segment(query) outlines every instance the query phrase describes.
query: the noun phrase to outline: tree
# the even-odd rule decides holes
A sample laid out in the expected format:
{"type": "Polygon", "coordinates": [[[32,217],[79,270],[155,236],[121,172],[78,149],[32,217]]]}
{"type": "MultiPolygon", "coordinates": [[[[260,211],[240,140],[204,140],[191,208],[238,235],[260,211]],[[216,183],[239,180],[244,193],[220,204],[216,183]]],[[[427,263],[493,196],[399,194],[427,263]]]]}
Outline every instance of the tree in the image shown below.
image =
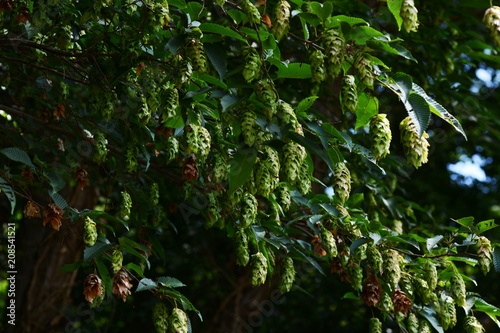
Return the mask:
{"type": "MultiPolygon", "coordinates": [[[[413,4],[413,0],[369,1],[264,1],[254,2],[117,1],[1,1],[2,137],[0,187],[5,196],[3,203],[17,229],[8,240],[16,248],[19,286],[16,290],[18,325],[5,327],[25,332],[105,329],[112,331],[144,325],[159,332],[195,330],[233,332],[273,326],[264,317],[280,316],[278,306],[287,298],[293,313],[289,326],[301,315],[288,292],[294,287],[309,291],[318,279],[342,293],[310,301],[324,305],[307,314],[327,317],[327,307],[343,298],[359,307],[347,325],[360,331],[380,332],[383,326],[413,332],[452,330],[457,325],[469,332],[482,332],[482,325],[475,316],[483,312],[496,322],[500,310],[471,289],[478,270],[487,274],[499,257],[486,233],[497,227],[492,219],[446,215],[446,210],[430,211],[419,193],[435,204],[447,198],[434,184],[418,179],[421,166],[436,159],[443,168],[453,147],[475,149],[464,142],[466,136],[477,139],[487,126],[496,133],[496,119],[486,103],[480,107],[481,127],[471,128],[472,114],[462,113],[462,123],[448,111],[467,104],[456,95],[474,96],[469,73],[478,63],[497,63],[499,6],[468,1],[413,4]],[[471,35],[474,40],[458,44],[452,36],[471,35]],[[453,141],[439,147],[444,135],[453,136],[453,141]],[[464,7],[479,12],[477,16],[464,15],[464,7]]],[[[346,326],[329,319],[329,325],[346,326]]]]}

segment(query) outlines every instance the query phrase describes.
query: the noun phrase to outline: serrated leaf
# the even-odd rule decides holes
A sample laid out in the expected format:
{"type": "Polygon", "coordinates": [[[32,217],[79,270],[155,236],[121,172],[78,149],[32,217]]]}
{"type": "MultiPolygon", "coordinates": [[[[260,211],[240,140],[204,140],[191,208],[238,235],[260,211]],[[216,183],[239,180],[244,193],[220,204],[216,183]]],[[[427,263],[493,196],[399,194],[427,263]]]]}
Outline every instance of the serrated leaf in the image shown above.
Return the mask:
{"type": "Polygon", "coordinates": [[[320,264],[313,258],[307,255],[295,248],[294,247],[291,251],[291,253],[293,253],[304,259],[308,262],[319,272],[324,276],[326,276],[320,264]]]}
{"type": "Polygon", "coordinates": [[[435,315],[437,315],[436,314],[434,310],[427,307],[424,307],[420,314],[424,316],[427,320],[434,328],[439,333],[444,333],[444,331],[435,315]]]}
{"type": "Polygon", "coordinates": [[[57,206],[64,210],[68,206],[67,202],[61,195],[56,192],[48,191],[49,194],[52,199],[57,206]]]}
{"type": "Polygon", "coordinates": [[[52,188],[52,192],[58,192],[65,187],[66,183],[64,179],[61,175],[61,173],[51,169],[46,172],[43,173],[43,175],[49,182],[52,188]]]}
{"type": "Polygon", "coordinates": [[[371,48],[384,51],[390,54],[397,55],[398,55],[404,58],[412,61],[417,62],[417,61],[411,54],[407,49],[398,44],[390,43],[386,40],[376,39],[371,39],[366,42],[367,46],[371,48]]]}
{"type": "Polygon", "coordinates": [[[132,262],[130,262],[125,265],[125,266],[128,270],[132,270],[133,271],[141,277],[143,278],[145,277],[144,275],[143,268],[140,266],[132,262]]]}
{"type": "Polygon", "coordinates": [[[444,238],[444,236],[442,235],[437,235],[431,238],[428,238],[426,241],[426,247],[429,252],[433,251],[432,250],[440,240],[444,238]]]}
{"type": "Polygon", "coordinates": [[[413,82],[412,91],[419,95],[423,97],[429,105],[431,112],[447,122],[453,126],[457,131],[463,135],[467,141],[467,137],[459,121],[441,105],[425,93],[425,91],[421,87],[414,83],[413,82]]]}
{"type": "Polygon", "coordinates": [[[0,153],[4,154],[5,156],[14,161],[22,163],[26,165],[35,170],[36,168],[32,162],[31,159],[28,154],[24,151],[16,147],[8,147],[10,148],[5,148],[1,150],[0,149],[0,153]]]}
{"type": "MultiPolygon", "coordinates": [[[[96,210],[91,211],[85,210],[80,212],[81,217],[82,216],[88,216],[93,219],[105,219],[105,220],[117,222],[125,227],[128,232],[129,228],[129,227],[126,221],[111,215],[105,212],[101,211],[94,211],[96,210]]],[[[95,222],[99,223],[101,222],[97,221],[95,222]]]]}
{"type": "Polygon", "coordinates": [[[356,122],[355,129],[358,129],[367,125],[372,117],[378,114],[378,99],[375,97],[365,93],[361,93],[358,98],[358,106],[356,112],[356,122]]]}
{"type": "Polygon", "coordinates": [[[112,290],[112,280],[110,276],[109,271],[101,259],[95,257],[94,262],[97,267],[98,272],[106,291],[108,292],[112,290]]]}
{"type": "Polygon", "coordinates": [[[310,64],[304,63],[291,63],[286,66],[282,65],[278,67],[277,77],[280,78],[303,79],[307,79],[312,77],[311,68],[310,64]]]}
{"type": "Polygon", "coordinates": [[[476,311],[480,311],[485,313],[496,323],[499,328],[500,326],[500,322],[497,317],[500,317],[500,308],[498,308],[488,303],[483,299],[478,297],[474,302],[474,306],[476,311]]]}
{"type": "Polygon", "coordinates": [[[475,233],[479,235],[480,234],[484,232],[492,229],[498,227],[498,226],[493,219],[489,219],[491,220],[487,220],[477,223],[477,225],[475,227],[475,233]]]}
{"type": "Polygon", "coordinates": [[[399,31],[400,29],[401,31],[401,25],[402,27],[403,20],[400,14],[401,9],[403,2],[403,0],[387,0],[389,10],[393,15],[397,23],[399,31]]]}
{"type": "Polygon", "coordinates": [[[493,261],[494,267],[496,272],[500,272],[500,248],[494,248],[493,253],[493,261]]]}
{"type": "Polygon", "coordinates": [[[15,194],[13,190],[6,180],[0,177],[0,192],[3,192],[6,196],[11,206],[11,216],[14,212],[14,211],[16,204],[16,198],[15,194]]]}
{"type": "Polygon", "coordinates": [[[246,149],[239,149],[236,153],[230,164],[229,185],[229,193],[232,193],[242,186],[249,178],[251,174],[254,165],[255,165],[257,157],[257,150],[250,148],[246,149]]]}
{"type": "Polygon", "coordinates": [[[313,1],[309,3],[311,11],[315,14],[323,21],[325,21],[331,14],[333,10],[333,6],[331,2],[326,1],[328,2],[321,3],[314,1],[313,1]]]}
{"type": "Polygon", "coordinates": [[[352,17],[344,15],[335,15],[337,16],[330,17],[325,24],[325,27],[330,28],[336,27],[340,26],[341,22],[345,22],[352,26],[360,24],[367,25],[368,25],[368,22],[367,22],[363,19],[356,17],[352,17]]]}
{"type": "Polygon", "coordinates": [[[470,228],[473,226],[474,217],[470,216],[471,217],[466,217],[458,219],[459,220],[452,219],[452,221],[453,221],[463,226],[463,227],[470,228]]]}
{"type": "Polygon", "coordinates": [[[395,82],[399,92],[401,93],[401,98],[404,104],[407,101],[411,91],[413,82],[412,81],[412,77],[407,74],[400,72],[398,72],[392,76],[392,78],[395,82]]]}
{"type": "Polygon", "coordinates": [[[465,263],[471,266],[476,266],[479,260],[467,257],[450,256],[449,259],[452,261],[457,261],[465,263]]]}
{"type": "Polygon", "coordinates": [[[298,134],[294,132],[293,133],[289,133],[289,137],[294,141],[298,143],[304,147],[309,151],[315,154],[323,160],[327,165],[332,172],[333,172],[334,168],[334,164],[331,159],[329,155],[315,143],[310,139],[298,134]]]}
{"type": "Polygon", "coordinates": [[[205,33],[212,33],[237,39],[243,42],[247,42],[245,38],[238,33],[232,30],[231,29],[218,24],[210,23],[202,23],[199,27],[200,30],[205,33]]]}
{"type": "Polygon", "coordinates": [[[185,286],[187,286],[177,279],[172,277],[164,276],[165,277],[160,277],[157,279],[157,283],[165,287],[174,288],[176,288],[185,286]]]}
{"type": "Polygon", "coordinates": [[[84,251],[84,255],[83,257],[84,261],[90,260],[109,250],[115,245],[111,243],[107,239],[103,238],[98,238],[98,239],[95,244],[91,247],[86,247],[84,251]]]}
{"type": "Polygon", "coordinates": [[[238,97],[234,95],[228,94],[221,98],[221,105],[223,109],[223,112],[227,110],[227,109],[238,101],[238,97]]]}
{"type": "Polygon", "coordinates": [[[203,320],[201,313],[194,307],[194,306],[189,300],[189,299],[182,294],[176,290],[172,289],[162,289],[161,292],[176,299],[181,305],[183,309],[187,311],[190,310],[196,312],[199,317],[202,322],[203,320]]]}
{"type": "MultiPolygon", "coordinates": [[[[211,44],[205,44],[204,47],[207,56],[219,75],[221,81],[227,73],[227,53],[222,49],[218,46],[211,44]]],[[[222,87],[226,85],[224,83],[222,87]]]]}
{"type": "Polygon", "coordinates": [[[383,37],[384,35],[383,33],[369,26],[358,26],[353,28],[350,32],[348,36],[350,39],[354,40],[357,45],[364,45],[368,42],[367,41],[376,37],[383,37]]]}
{"type": "Polygon", "coordinates": [[[154,289],[158,287],[156,283],[152,280],[148,278],[144,278],[140,280],[136,289],[135,292],[139,292],[149,290],[154,289]]]}
{"type": "Polygon", "coordinates": [[[408,102],[404,105],[408,104],[411,106],[411,110],[408,110],[408,114],[414,123],[420,138],[427,128],[430,121],[430,109],[428,104],[423,97],[412,92],[408,98],[408,102]]]}
{"type": "Polygon", "coordinates": [[[310,96],[300,101],[296,108],[296,113],[301,113],[306,111],[311,108],[314,103],[318,97],[319,96],[310,96]]]}
{"type": "Polygon", "coordinates": [[[350,252],[350,253],[354,253],[354,252],[358,247],[371,241],[370,239],[365,237],[361,237],[352,242],[349,248],[350,252]]]}

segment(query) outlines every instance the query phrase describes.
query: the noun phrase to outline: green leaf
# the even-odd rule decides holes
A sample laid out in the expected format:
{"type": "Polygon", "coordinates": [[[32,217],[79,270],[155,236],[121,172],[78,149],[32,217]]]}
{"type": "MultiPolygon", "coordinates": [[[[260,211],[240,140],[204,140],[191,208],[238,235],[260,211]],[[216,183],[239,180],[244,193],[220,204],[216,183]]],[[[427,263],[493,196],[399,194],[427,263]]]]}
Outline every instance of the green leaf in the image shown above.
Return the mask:
{"type": "Polygon", "coordinates": [[[196,312],[199,317],[202,322],[203,320],[201,313],[194,307],[194,306],[189,300],[189,299],[182,294],[176,290],[172,289],[161,289],[161,292],[164,294],[174,298],[180,303],[183,309],[187,311],[190,310],[196,312]]]}
{"type": "Polygon", "coordinates": [[[125,265],[126,268],[135,272],[141,277],[143,278],[145,277],[144,275],[143,268],[140,266],[132,262],[130,262],[125,265]]]}
{"type": "Polygon", "coordinates": [[[338,16],[333,16],[329,18],[325,24],[326,29],[327,28],[331,28],[340,26],[341,22],[345,22],[352,26],[360,24],[364,25],[368,25],[368,22],[367,22],[363,19],[356,17],[352,17],[344,15],[336,15],[338,16]]]}
{"type": "Polygon", "coordinates": [[[480,234],[484,232],[492,229],[498,227],[493,219],[489,219],[491,220],[487,220],[477,223],[477,224],[475,228],[475,233],[479,235],[480,234]]]}
{"type": "Polygon", "coordinates": [[[284,66],[279,66],[278,72],[277,74],[278,78],[305,79],[312,78],[311,67],[308,63],[291,63],[287,66],[283,65],[284,66]]]}
{"type": "Polygon", "coordinates": [[[85,248],[83,257],[84,261],[90,260],[109,250],[113,248],[114,244],[110,243],[108,239],[102,238],[98,238],[98,239],[95,244],[91,247],[89,247],[85,248]]]}
{"type": "Polygon", "coordinates": [[[164,276],[165,277],[160,277],[157,279],[157,283],[165,287],[174,288],[187,286],[177,279],[172,277],[164,276]]]}
{"type": "Polygon", "coordinates": [[[8,147],[10,148],[5,148],[1,150],[0,149],[0,153],[4,154],[5,156],[14,161],[22,163],[26,165],[35,170],[36,168],[32,162],[31,159],[28,154],[24,151],[16,147],[8,147]]]}
{"type": "Polygon", "coordinates": [[[403,20],[400,14],[401,9],[403,2],[403,0],[387,0],[389,10],[393,15],[396,20],[398,27],[399,30],[401,30],[401,25],[402,27],[403,20]]]}
{"type": "Polygon", "coordinates": [[[348,37],[353,40],[354,40],[357,45],[364,45],[368,42],[367,41],[376,37],[383,37],[384,35],[383,33],[371,27],[367,26],[358,26],[353,28],[350,32],[348,37]]]}
{"type": "Polygon", "coordinates": [[[496,318],[500,316],[500,308],[498,308],[488,303],[484,300],[483,299],[478,297],[474,302],[475,310],[480,311],[485,313],[496,323],[499,328],[500,326],[500,321],[496,318]]]}
{"type": "Polygon", "coordinates": [[[403,57],[416,63],[419,62],[412,56],[411,52],[402,46],[398,44],[394,44],[396,45],[392,45],[392,48],[398,51],[398,54],[403,57]]]}
{"type": "Polygon", "coordinates": [[[366,45],[370,47],[371,48],[384,51],[390,54],[397,55],[398,55],[404,58],[412,61],[417,62],[417,60],[413,57],[409,51],[400,45],[398,44],[390,44],[388,40],[376,39],[371,39],[366,42],[366,45]]]}
{"type": "Polygon", "coordinates": [[[421,314],[425,317],[438,333],[444,333],[444,331],[440,324],[439,323],[438,319],[436,317],[436,313],[433,309],[426,307],[424,307],[420,313],[421,314]]]}
{"type": "Polygon", "coordinates": [[[13,190],[7,181],[0,177],[0,192],[3,192],[6,196],[11,206],[11,216],[14,212],[14,211],[16,204],[16,198],[15,194],[13,190]]]}
{"type": "Polygon", "coordinates": [[[470,216],[471,217],[466,217],[458,219],[458,220],[453,219],[451,220],[463,226],[470,229],[473,225],[474,217],[470,216]]]}
{"type": "Polygon", "coordinates": [[[326,276],[326,275],[321,266],[315,259],[305,254],[301,251],[294,247],[290,252],[304,259],[308,262],[319,272],[324,276],[326,276]]]}
{"type": "Polygon", "coordinates": [[[235,95],[227,94],[221,98],[221,105],[223,109],[223,112],[227,110],[227,109],[238,101],[238,97],[235,95]]]}
{"type": "Polygon", "coordinates": [[[82,260],[78,260],[77,262],[68,264],[65,264],[61,266],[61,272],[69,272],[74,271],[81,267],[82,263],[82,260]]]}
{"type": "Polygon", "coordinates": [[[180,9],[185,9],[187,5],[185,1],[183,0],[169,0],[168,3],[171,7],[172,6],[176,7],[180,9]]]}
{"type": "Polygon", "coordinates": [[[411,106],[411,111],[407,112],[412,119],[420,136],[421,138],[427,127],[430,121],[430,111],[429,106],[423,97],[412,92],[408,98],[408,102],[411,106]]]}
{"type": "Polygon", "coordinates": [[[154,289],[158,287],[158,286],[154,281],[148,278],[142,278],[139,282],[135,292],[139,292],[154,289]]]}
{"type": "Polygon", "coordinates": [[[334,171],[334,164],[330,156],[322,149],[318,145],[308,138],[305,137],[294,132],[290,133],[289,132],[289,137],[294,141],[305,147],[306,149],[315,154],[323,160],[327,165],[332,172],[334,171]]]}
{"type": "Polygon", "coordinates": [[[378,107],[379,103],[377,98],[366,93],[362,93],[358,98],[358,107],[356,111],[356,122],[355,129],[358,129],[367,125],[372,117],[378,114],[378,107]]]}
{"type": "Polygon", "coordinates": [[[314,103],[318,97],[319,96],[310,96],[300,101],[296,108],[296,114],[304,112],[311,108],[314,103]]]}
{"type": "Polygon", "coordinates": [[[95,257],[94,262],[97,267],[98,272],[100,277],[101,278],[106,291],[109,293],[112,289],[112,280],[110,276],[109,271],[101,259],[95,257]]]}
{"type": "Polygon", "coordinates": [[[442,106],[433,99],[427,95],[423,89],[419,86],[413,82],[412,90],[416,93],[424,98],[429,105],[431,112],[447,122],[453,126],[457,131],[463,135],[465,139],[468,139],[459,121],[442,106]]]}
{"type": "Polygon", "coordinates": [[[223,26],[218,24],[210,23],[202,23],[199,27],[200,30],[205,33],[212,33],[237,39],[243,42],[247,42],[247,40],[242,36],[238,33],[229,28],[223,26]]]}
{"type": "Polygon", "coordinates": [[[411,76],[401,72],[398,72],[392,76],[392,78],[395,82],[399,92],[402,93],[400,97],[404,103],[407,101],[409,96],[412,89],[412,80],[411,76]]]}
{"type": "Polygon", "coordinates": [[[361,237],[352,242],[349,248],[350,252],[350,253],[354,253],[354,252],[358,247],[371,241],[371,238],[361,237]]]}
{"type": "Polygon", "coordinates": [[[343,299],[360,300],[360,296],[357,294],[353,292],[349,292],[345,293],[342,297],[342,299],[343,299]]]}
{"type": "Polygon", "coordinates": [[[325,21],[331,14],[333,10],[333,5],[332,3],[328,1],[323,3],[315,2],[317,1],[313,1],[309,3],[311,11],[315,14],[323,21],[325,21]]]}
{"type": "MultiPolygon", "coordinates": [[[[227,53],[219,46],[207,43],[207,44],[203,45],[207,56],[219,75],[221,81],[227,73],[227,53]]],[[[227,86],[219,80],[217,85],[227,90],[227,86]]]]}
{"type": "Polygon", "coordinates": [[[442,235],[436,235],[436,236],[429,238],[426,241],[426,247],[429,252],[433,251],[432,250],[440,240],[444,238],[444,236],[442,235]]]}
{"type": "Polygon", "coordinates": [[[253,167],[256,162],[257,156],[257,151],[251,147],[246,149],[239,149],[236,153],[230,164],[229,185],[229,193],[233,193],[235,191],[245,183],[249,178],[251,174],[253,167]]]}
{"type": "Polygon", "coordinates": [[[449,259],[453,261],[457,261],[465,263],[471,266],[476,266],[478,262],[478,260],[472,258],[466,257],[450,256],[449,259]]]}
{"type": "Polygon", "coordinates": [[[43,173],[43,175],[49,182],[52,188],[52,192],[58,192],[66,186],[66,183],[64,179],[61,175],[61,173],[56,170],[50,169],[43,173]]]}
{"type": "Polygon", "coordinates": [[[102,223],[98,220],[102,219],[106,219],[105,220],[117,222],[125,227],[128,232],[129,228],[129,227],[126,221],[111,215],[105,212],[101,211],[91,210],[93,211],[85,210],[84,210],[80,212],[81,217],[82,216],[88,216],[93,219],[97,219],[96,223],[102,223]]]}

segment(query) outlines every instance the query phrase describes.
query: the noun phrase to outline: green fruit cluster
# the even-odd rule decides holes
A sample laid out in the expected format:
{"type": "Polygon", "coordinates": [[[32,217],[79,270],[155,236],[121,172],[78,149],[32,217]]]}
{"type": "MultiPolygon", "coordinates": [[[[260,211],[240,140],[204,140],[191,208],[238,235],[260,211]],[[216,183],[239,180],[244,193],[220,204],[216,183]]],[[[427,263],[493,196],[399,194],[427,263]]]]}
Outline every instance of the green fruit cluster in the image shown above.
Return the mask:
{"type": "Polygon", "coordinates": [[[348,111],[352,113],[356,113],[358,102],[358,96],[356,83],[354,75],[345,75],[342,80],[340,95],[341,102],[342,106],[342,109],[344,113],[348,111]]]}
{"type": "Polygon", "coordinates": [[[267,260],[265,256],[260,252],[252,255],[251,258],[251,282],[252,286],[258,286],[264,284],[267,276],[267,260]]]}
{"type": "Polygon", "coordinates": [[[415,125],[410,117],[406,117],[400,124],[401,140],[402,145],[406,155],[407,161],[411,164],[416,168],[419,168],[422,164],[427,163],[428,159],[428,152],[429,144],[426,139],[429,136],[425,132],[420,138],[415,125]]]}
{"type": "Polygon", "coordinates": [[[376,160],[380,160],[389,154],[390,150],[390,146],[392,138],[392,133],[390,127],[390,123],[388,119],[386,114],[379,114],[375,115],[370,122],[370,131],[372,144],[371,147],[371,151],[376,160]]]}
{"type": "Polygon", "coordinates": [[[323,44],[325,51],[325,59],[327,71],[328,75],[332,78],[336,78],[340,73],[342,69],[342,65],[344,61],[345,53],[345,39],[340,29],[330,29],[326,31],[323,36],[323,44]]]}
{"type": "Polygon", "coordinates": [[[400,13],[401,17],[403,20],[403,25],[405,29],[408,33],[417,31],[419,25],[418,18],[418,12],[417,8],[416,8],[413,0],[404,0],[401,7],[400,13]]]}
{"type": "Polygon", "coordinates": [[[285,0],[279,0],[279,1],[275,8],[274,13],[275,18],[273,26],[272,31],[274,35],[278,41],[286,34],[289,28],[290,8],[290,4],[285,0]]]}
{"type": "Polygon", "coordinates": [[[97,240],[98,236],[97,231],[96,224],[91,218],[87,216],[85,219],[84,226],[84,233],[83,238],[85,246],[90,247],[94,245],[97,240]]]}
{"type": "Polygon", "coordinates": [[[497,47],[500,47],[500,7],[498,6],[493,6],[486,10],[486,11],[484,15],[483,20],[490,31],[494,42],[497,47]]]}
{"type": "Polygon", "coordinates": [[[282,293],[288,292],[291,290],[293,283],[295,280],[295,274],[296,274],[294,266],[293,259],[289,257],[286,257],[283,262],[280,279],[278,285],[278,287],[282,293]]]}

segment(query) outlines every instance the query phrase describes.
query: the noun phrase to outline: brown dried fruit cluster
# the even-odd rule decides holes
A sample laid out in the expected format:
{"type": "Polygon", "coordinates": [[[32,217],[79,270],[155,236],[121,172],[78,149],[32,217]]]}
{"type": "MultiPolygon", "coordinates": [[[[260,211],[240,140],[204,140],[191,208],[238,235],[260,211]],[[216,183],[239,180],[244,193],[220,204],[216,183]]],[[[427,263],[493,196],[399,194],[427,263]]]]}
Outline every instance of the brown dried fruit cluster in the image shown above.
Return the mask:
{"type": "Polygon", "coordinates": [[[79,168],[76,173],[76,178],[78,189],[83,190],[89,183],[88,174],[86,170],[82,168],[79,168]]]}
{"type": "Polygon", "coordinates": [[[199,174],[198,168],[196,162],[196,158],[194,154],[191,154],[187,159],[182,169],[182,176],[186,181],[190,181],[195,180],[198,178],[199,174]]]}
{"type": "Polygon", "coordinates": [[[132,284],[130,283],[131,279],[129,275],[126,270],[123,268],[115,274],[113,281],[113,294],[117,295],[119,297],[125,302],[128,295],[132,294],[131,293],[130,289],[132,288],[132,284]]]}
{"type": "Polygon", "coordinates": [[[101,296],[102,294],[102,286],[101,279],[95,274],[90,274],[85,278],[84,283],[84,291],[83,291],[85,299],[89,302],[92,303],[95,298],[101,296]]]}
{"type": "Polygon", "coordinates": [[[34,202],[32,201],[28,201],[23,210],[24,217],[29,218],[41,217],[41,214],[39,206],[34,202]]]}
{"type": "Polygon", "coordinates": [[[44,226],[48,224],[55,230],[59,230],[61,225],[62,225],[61,218],[62,220],[63,213],[61,208],[55,204],[48,204],[48,206],[44,208],[43,213],[43,224],[44,226]]]}
{"type": "Polygon", "coordinates": [[[376,275],[370,273],[365,280],[363,285],[362,292],[362,298],[366,305],[371,306],[375,306],[379,303],[381,296],[383,290],[379,281],[376,275]]]}
{"type": "Polygon", "coordinates": [[[405,293],[399,289],[396,289],[393,294],[391,298],[394,305],[394,308],[396,312],[400,312],[404,315],[406,316],[408,311],[412,306],[412,302],[411,301],[405,293]]]}

